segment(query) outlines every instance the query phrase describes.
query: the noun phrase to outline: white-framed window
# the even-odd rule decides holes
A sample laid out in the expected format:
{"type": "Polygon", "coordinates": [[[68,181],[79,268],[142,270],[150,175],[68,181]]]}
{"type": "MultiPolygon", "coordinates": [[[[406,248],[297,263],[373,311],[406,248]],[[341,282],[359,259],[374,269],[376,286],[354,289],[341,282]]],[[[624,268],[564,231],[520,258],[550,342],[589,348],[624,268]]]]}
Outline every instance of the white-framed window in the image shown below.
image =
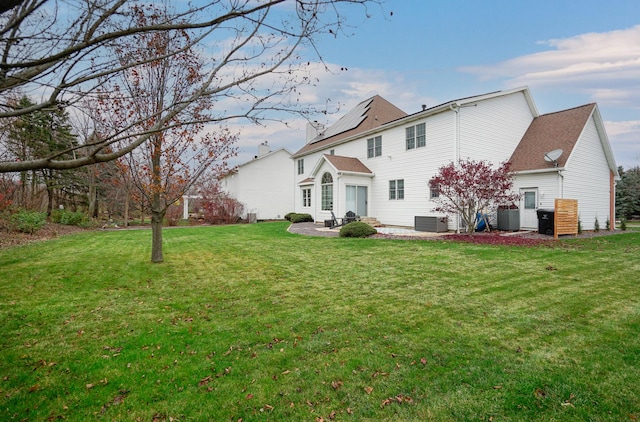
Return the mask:
{"type": "Polygon", "coordinates": [[[425,123],[421,123],[414,126],[407,127],[405,130],[406,136],[406,149],[408,150],[412,149],[426,146],[426,127],[425,123]]]}
{"type": "Polygon", "coordinates": [[[377,137],[367,139],[367,158],[371,158],[383,155],[382,154],[382,141],[381,136],[375,136],[377,137]]]}
{"type": "Polygon", "coordinates": [[[304,174],[304,159],[298,159],[297,162],[297,173],[300,174],[304,174]]]}
{"type": "Polygon", "coordinates": [[[389,180],[389,200],[404,200],[404,179],[399,179],[395,180],[389,180]]]}
{"type": "Polygon", "coordinates": [[[321,209],[325,211],[333,210],[333,179],[330,173],[327,172],[323,174],[321,181],[321,209]]]}
{"type": "Polygon", "coordinates": [[[311,189],[309,188],[304,188],[303,190],[302,188],[302,193],[303,207],[311,207],[311,189]]]}
{"type": "Polygon", "coordinates": [[[433,199],[439,198],[439,196],[440,192],[438,187],[431,187],[430,190],[430,198],[433,199]]]}

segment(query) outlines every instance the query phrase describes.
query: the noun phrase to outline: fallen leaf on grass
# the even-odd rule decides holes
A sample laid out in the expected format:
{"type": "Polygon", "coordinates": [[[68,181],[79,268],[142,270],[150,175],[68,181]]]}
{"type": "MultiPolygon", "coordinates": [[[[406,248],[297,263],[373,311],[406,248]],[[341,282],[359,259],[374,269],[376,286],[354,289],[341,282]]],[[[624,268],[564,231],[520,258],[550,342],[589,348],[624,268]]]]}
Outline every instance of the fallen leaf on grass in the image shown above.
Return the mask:
{"type": "Polygon", "coordinates": [[[393,403],[404,404],[402,403],[411,404],[413,403],[413,399],[409,396],[406,396],[401,394],[394,397],[386,398],[388,399],[383,400],[381,404],[381,408],[383,408],[393,403]]]}
{"type": "Polygon", "coordinates": [[[343,386],[343,382],[341,381],[333,381],[332,380],[331,385],[334,390],[338,390],[339,388],[343,386]]]}
{"type": "Polygon", "coordinates": [[[425,359],[424,357],[420,359],[420,361],[422,365],[426,365],[427,363],[426,357],[425,359]]]}
{"type": "Polygon", "coordinates": [[[211,376],[207,376],[199,381],[198,386],[203,386],[209,383],[211,380],[212,379],[211,376]]]}
{"type": "Polygon", "coordinates": [[[371,387],[365,387],[364,389],[367,394],[371,394],[373,390],[373,388],[371,387]]]}

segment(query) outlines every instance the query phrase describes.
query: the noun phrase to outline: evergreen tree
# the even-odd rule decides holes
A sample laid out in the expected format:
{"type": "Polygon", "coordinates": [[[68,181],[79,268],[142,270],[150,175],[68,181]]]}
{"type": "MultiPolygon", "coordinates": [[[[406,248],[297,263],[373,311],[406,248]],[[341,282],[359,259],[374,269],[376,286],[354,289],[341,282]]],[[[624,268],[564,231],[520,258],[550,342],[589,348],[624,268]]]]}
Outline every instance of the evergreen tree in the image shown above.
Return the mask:
{"type": "Polygon", "coordinates": [[[616,187],[616,205],[617,217],[623,219],[629,219],[640,215],[640,166],[636,166],[625,171],[620,166],[619,171],[621,178],[616,187]]]}

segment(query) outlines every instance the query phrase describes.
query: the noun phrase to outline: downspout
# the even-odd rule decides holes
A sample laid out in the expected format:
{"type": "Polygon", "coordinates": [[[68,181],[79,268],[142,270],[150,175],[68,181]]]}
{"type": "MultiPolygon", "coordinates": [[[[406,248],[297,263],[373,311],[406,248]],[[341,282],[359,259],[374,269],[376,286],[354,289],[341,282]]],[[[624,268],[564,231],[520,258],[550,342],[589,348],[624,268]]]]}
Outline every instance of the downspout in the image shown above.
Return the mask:
{"type": "Polygon", "coordinates": [[[558,170],[559,190],[559,197],[562,199],[564,199],[564,175],[562,174],[562,170],[558,170]]]}
{"type": "MultiPolygon", "coordinates": [[[[457,102],[449,105],[450,110],[455,113],[454,138],[454,165],[456,168],[459,166],[460,156],[460,119],[459,110],[460,106],[457,102]]],[[[459,213],[455,213],[455,229],[456,233],[460,233],[460,217],[459,213]]]]}
{"type": "MultiPolygon", "coordinates": [[[[340,184],[342,176],[342,172],[338,172],[337,175],[336,179],[337,183],[336,190],[336,196],[334,196],[334,211],[336,212],[340,211],[337,208],[339,197],[340,199],[340,184]]],[[[345,213],[341,212],[340,212],[339,216],[345,213]]]]}

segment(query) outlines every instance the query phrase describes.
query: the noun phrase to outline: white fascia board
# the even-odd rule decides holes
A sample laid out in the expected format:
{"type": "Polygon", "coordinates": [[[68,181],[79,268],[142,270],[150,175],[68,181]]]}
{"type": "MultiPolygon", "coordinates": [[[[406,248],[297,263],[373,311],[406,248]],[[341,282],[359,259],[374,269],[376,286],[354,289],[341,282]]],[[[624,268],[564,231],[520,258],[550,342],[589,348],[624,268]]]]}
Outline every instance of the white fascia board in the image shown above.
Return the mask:
{"type": "Polygon", "coordinates": [[[367,173],[348,171],[341,171],[336,174],[343,176],[342,175],[348,175],[364,177],[368,177],[373,178],[375,175],[375,173],[367,173]]]}
{"type": "Polygon", "coordinates": [[[567,169],[564,167],[554,167],[552,168],[544,169],[528,170],[511,172],[517,177],[519,175],[539,174],[546,173],[551,173],[564,171],[567,169]]]}

